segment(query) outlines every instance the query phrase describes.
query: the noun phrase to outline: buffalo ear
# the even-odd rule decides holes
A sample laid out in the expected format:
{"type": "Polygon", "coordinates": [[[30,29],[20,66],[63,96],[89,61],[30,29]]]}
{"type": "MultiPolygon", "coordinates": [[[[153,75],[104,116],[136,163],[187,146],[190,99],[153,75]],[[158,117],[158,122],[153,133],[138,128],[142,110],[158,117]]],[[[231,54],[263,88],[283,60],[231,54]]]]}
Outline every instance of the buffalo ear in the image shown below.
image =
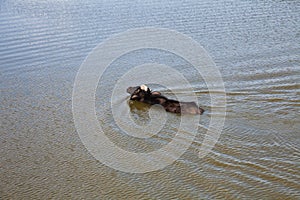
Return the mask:
{"type": "Polygon", "coordinates": [[[137,87],[128,87],[127,89],[127,93],[132,94],[138,89],[139,89],[139,86],[135,86],[137,87]]]}

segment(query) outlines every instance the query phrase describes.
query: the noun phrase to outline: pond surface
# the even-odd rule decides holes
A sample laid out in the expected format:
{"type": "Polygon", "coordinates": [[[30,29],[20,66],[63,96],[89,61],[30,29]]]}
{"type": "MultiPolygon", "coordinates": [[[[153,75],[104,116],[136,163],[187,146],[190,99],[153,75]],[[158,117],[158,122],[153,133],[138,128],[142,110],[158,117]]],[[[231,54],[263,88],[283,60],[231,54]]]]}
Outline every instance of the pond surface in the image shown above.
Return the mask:
{"type": "MultiPolygon", "coordinates": [[[[49,198],[64,199],[231,199],[300,199],[300,119],[299,114],[300,98],[300,31],[300,1],[288,1],[161,1],[142,2],[130,1],[56,1],[52,0],[38,1],[30,0],[18,1],[0,1],[0,69],[1,83],[0,184],[0,199],[45,199],[49,198]],[[177,132],[181,116],[168,113],[164,129],[145,142],[127,135],[119,129],[112,116],[110,97],[115,84],[128,70],[137,65],[152,62],[168,65],[180,71],[188,80],[194,89],[200,104],[206,111],[200,118],[197,135],[189,148],[177,161],[160,170],[141,174],[127,173],[110,168],[93,157],[83,144],[75,128],[72,111],[72,92],[75,78],[80,66],[87,56],[97,45],[113,35],[133,28],[150,27],[166,28],[178,31],[194,39],[204,47],[213,59],[221,73],[225,86],[227,103],[225,124],[217,143],[208,155],[203,158],[197,156],[211,116],[210,96],[206,85],[202,78],[185,60],[167,52],[151,49],[146,49],[129,53],[114,61],[105,72],[98,86],[96,96],[96,107],[97,119],[108,137],[123,149],[135,152],[149,152],[168,144],[177,132]]],[[[128,110],[136,123],[147,124],[149,120],[148,108],[128,101],[128,95],[125,91],[116,96],[122,106],[115,109],[128,110]]],[[[166,88],[158,85],[150,85],[168,97],[174,97],[174,93],[166,88]]],[[[171,86],[184,94],[187,89],[175,81],[171,86]]]]}

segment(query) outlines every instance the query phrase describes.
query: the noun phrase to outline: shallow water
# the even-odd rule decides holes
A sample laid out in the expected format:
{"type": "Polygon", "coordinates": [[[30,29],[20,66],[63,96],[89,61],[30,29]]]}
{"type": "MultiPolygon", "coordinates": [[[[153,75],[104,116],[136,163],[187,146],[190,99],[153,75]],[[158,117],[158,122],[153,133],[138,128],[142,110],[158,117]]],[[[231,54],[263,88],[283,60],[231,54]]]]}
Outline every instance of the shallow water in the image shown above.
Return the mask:
{"type": "MultiPolygon", "coordinates": [[[[299,98],[300,40],[300,3],[296,1],[194,1],[185,2],[154,1],[150,3],[115,1],[100,3],[96,1],[29,1],[0,1],[0,64],[1,88],[0,193],[0,199],[65,198],[146,199],[299,199],[300,195],[300,138],[299,98]],[[157,62],[172,66],[184,74],[194,88],[200,103],[206,110],[199,123],[198,134],[189,149],[174,163],[159,171],[137,174],[127,173],[115,170],[96,160],[84,146],[75,128],[72,112],[72,91],[76,74],[81,64],[92,49],[112,35],[126,30],[145,26],[162,27],[176,30],[191,37],[202,45],[209,52],[219,69],[225,84],[227,104],[226,120],[221,136],[212,151],[205,157],[200,159],[198,154],[211,114],[210,97],[203,79],[195,74],[188,63],[172,54],[156,50],[143,50],[130,53],[115,61],[105,73],[97,89],[96,100],[96,108],[98,120],[110,139],[124,149],[137,152],[148,152],[168,144],[172,139],[178,128],[179,116],[169,114],[164,131],[150,138],[146,145],[141,139],[134,139],[120,131],[112,119],[109,97],[116,81],[131,67],[148,62],[157,62]]],[[[137,123],[147,123],[149,115],[142,105],[136,105],[130,110],[137,123]]],[[[125,91],[116,98],[129,110],[128,97],[125,91]]],[[[175,94],[165,88],[153,85],[155,89],[170,97],[175,94]]],[[[188,89],[174,83],[173,87],[183,93],[188,89]]]]}

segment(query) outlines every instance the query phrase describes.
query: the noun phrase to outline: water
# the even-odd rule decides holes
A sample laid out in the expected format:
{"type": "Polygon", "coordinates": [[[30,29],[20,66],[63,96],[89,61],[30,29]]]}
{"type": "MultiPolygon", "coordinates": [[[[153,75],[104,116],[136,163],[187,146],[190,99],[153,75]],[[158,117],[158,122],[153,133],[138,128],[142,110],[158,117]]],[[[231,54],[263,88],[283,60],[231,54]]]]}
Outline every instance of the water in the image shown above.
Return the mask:
{"type": "MultiPolygon", "coordinates": [[[[300,199],[299,104],[300,28],[300,3],[296,1],[163,1],[140,2],[112,1],[103,2],[91,1],[0,1],[0,36],[1,116],[0,198],[5,199],[60,198],[147,199],[300,199]],[[201,77],[195,77],[193,72],[185,62],[173,55],[153,50],[138,51],[124,56],[112,64],[111,69],[107,71],[97,91],[96,100],[97,113],[99,121],[109,133],[109,138],[124,148],[133,151],[149,151],[167,144],[171,141],[178,128],[178,115],[169,115],[166,134],[161,133],[152,138],[149,146],[120,133],[112,120],[110,112],[101,110],[102,106],[110,105],[107,97],[114,85],[106,81],[116,81],[128,68],[147,61],[159,61],[181,70],[195,88],[201,104],[207,111],[201,118],[201,122],[204,126],[199,125],[199,133],[189,149],[175,162],[162,170],[140,174],[132,174],[118,171],[108,167],[95,159],[84,147],[75,128],[72,113],[72,90],[77,71],[87,55],[94,47],[112,35],[126,30],[145,26],[162,27],[176,30],[189,36],[203,45],[218,66],[225,84],[227,100],[227,112],[225,124],[222,134],[212,152],[202,159],[198,159],[198,153],[210,115],[210,99],[206,86],[201,77]]],[[[136,118],[147,122],[148,115],[143,110],[135,109],[133,114],[136,118]]],[[[166,88],[156,87],[164,94],[173,96],[166,88]]],[[[127,101],[127,93],[120,94],[120,101],[127,101]]],[[[183,92],[187,89],[175,84],[174,87],[183,92]]]]}

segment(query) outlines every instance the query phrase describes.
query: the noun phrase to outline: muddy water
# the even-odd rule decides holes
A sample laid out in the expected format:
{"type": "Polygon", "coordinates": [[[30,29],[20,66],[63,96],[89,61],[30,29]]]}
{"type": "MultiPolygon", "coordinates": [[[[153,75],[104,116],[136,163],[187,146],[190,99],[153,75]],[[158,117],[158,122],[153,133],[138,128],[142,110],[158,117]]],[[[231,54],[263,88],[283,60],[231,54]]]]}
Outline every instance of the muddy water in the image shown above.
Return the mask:
{"type": "MultiPolygon", "coordinates": [[[[44,199],[48,198],[97,199],[234,199],[300,199],[300,160],[299,117],[300,21],[300,3],[296,1],[193,1],[186,2],[154,1],[150,3],[118,1],[99,3],[95,1],[27,1],[0,1],[0,10],[1,127],[0,142],[0,199],[44,199]],[[173,29],[188,35],[203,45],[213,58],[221,73],[225,84],[227,100],[227,109],[225,125],[217,144],[207,156],[200,159],[198,154],[210,117],[210,97],[203,79],[195,74],[186,61],[168,53],[151,50],[137,51],[122,57],[114,62],[101,81],[96,94],[96,108],[99,122],[104,128],[109,138],[123,148],[132,151],[150,151],[168,144],[178,129],[178,115],[168,115],[166,132],[157,134],[146,147],[120,132],[109,111],[109,96],[115,83],[130,67],[150,61],[163,63],[180,70],[189,80],[206,111],[199,123],[198,134],[189,149],[176,161],[162,170],[140,174],[131,174],[115,170],[99,162],[90,154],[81,141],[74,124],[72,113],[72,92],[74,80],[79,67],[87,55],[96,45],[112,35],[133,28],[147,26],[161,27],[173,29]]],[[[132,110],[134,118],[142,123],[148,120],[147,110],[136,104],[132,110]]],[[[159,86],[155,88],[164,94],[172,96],[171,92],[159,86]]],[[[128,102],[126,91],[118,96],[121,101],[128,102]]],[[[184,93],[185,88],[175,83],[173,87],[178,89],[184,93]]]]}

